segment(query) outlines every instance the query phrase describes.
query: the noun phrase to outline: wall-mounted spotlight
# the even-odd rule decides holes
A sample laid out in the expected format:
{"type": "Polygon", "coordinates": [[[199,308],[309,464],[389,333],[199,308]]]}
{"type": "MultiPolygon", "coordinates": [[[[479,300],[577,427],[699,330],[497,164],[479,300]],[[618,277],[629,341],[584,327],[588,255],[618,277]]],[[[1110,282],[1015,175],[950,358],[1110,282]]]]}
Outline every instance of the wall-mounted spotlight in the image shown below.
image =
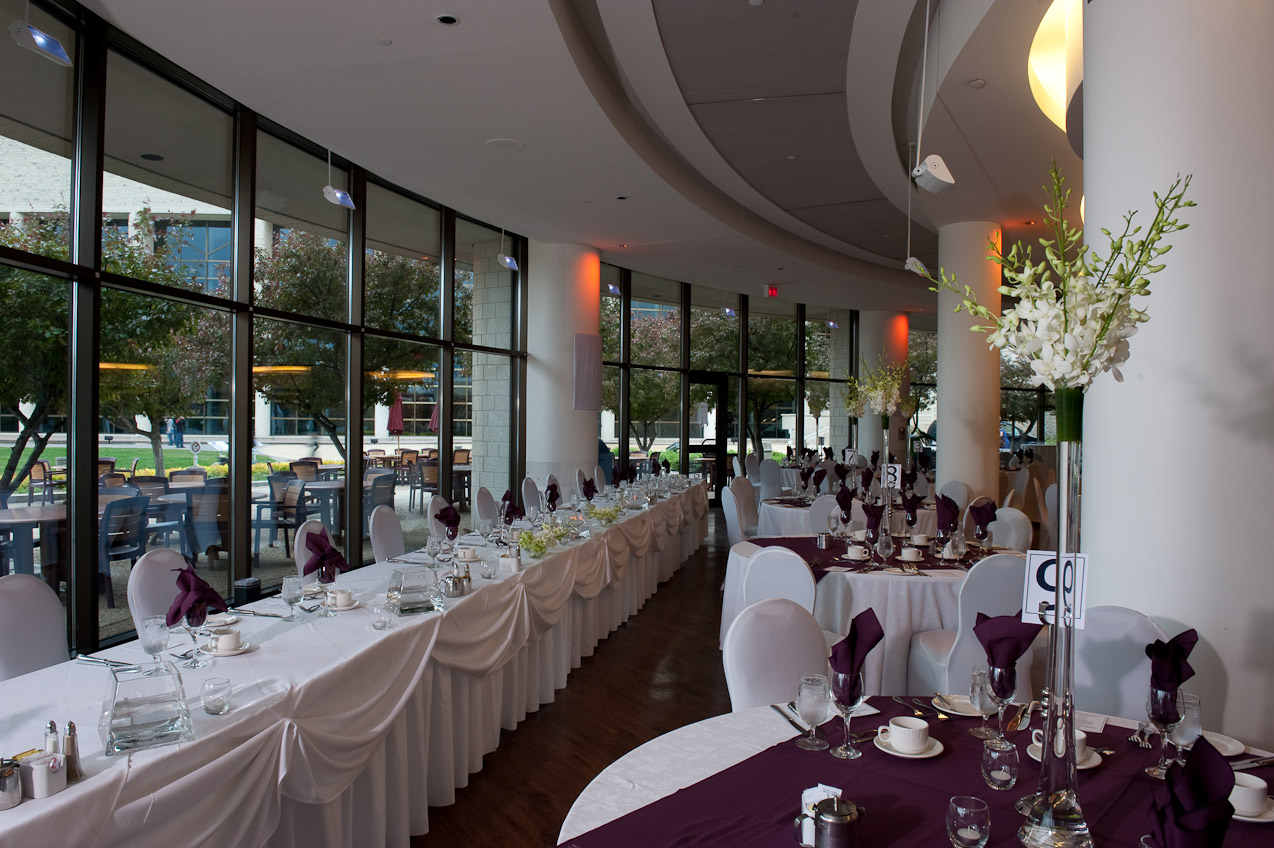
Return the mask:
{"type": "Polygon", "coordinates": [[[728,306],[724,306],[723,309],[724,314],[730,317],[736,317],[736,313],[734,309],[728,306]]]}
{"type": "Polygon", "coordinates": [[[29,24],[29,1],[26,6],[26,12],[22,20],[14,20],[8,28],[14,42],[23,47],[63,67],[72,67],[72,61],[62,44],[55,38],[29,24]]]}
{"type": "Polygon", "coordinates": [[[352,210],[356,208],[351,196],[345,191],[336,188],[331,185],[331,152],[329,148],[328,155],[328,184],[323,187],[322,191],[323,195],[330,203],[352,210]]]}
{"type": "Polygon", "coordinates": [[[621,291],[619,286],[613,283],[609,283],[607,287],[609,291],[613,294],[617,296],[621,294],[621,291]]]}
{"type": "Polygon", "coordinates": [[[497,256],[497,262],[508,269],[514,271],[520,270],[517,263],[513,257],[504,253],[504,231],[502,228],[501,233],[501,251],[497,256]]]}
{"type": "Polygon", "coordinates": [[[828,320],[827,325],[829,329],[839,329],[839,325],[836,321],[828,320]]]}

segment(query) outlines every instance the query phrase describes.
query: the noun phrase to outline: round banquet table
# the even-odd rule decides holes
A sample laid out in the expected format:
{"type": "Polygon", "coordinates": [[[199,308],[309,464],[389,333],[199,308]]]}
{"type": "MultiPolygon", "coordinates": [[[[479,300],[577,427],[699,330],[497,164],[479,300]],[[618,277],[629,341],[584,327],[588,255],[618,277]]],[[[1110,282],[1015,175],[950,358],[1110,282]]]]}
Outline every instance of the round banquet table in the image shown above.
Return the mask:
{"type": "MultiPolygon", "coordinates": [[[[766,537],[771,536],[802,535],[826,529],[809,527],[809,506],[790,506],[783,503],[763,501],[760,505],[756,535],[766,537]]],[[[916,532],[932,536],[936,531],[936,510],[931,506],[923,506],[917,513],[916,532]]],[[[905,515],[901,506],[895,506],[892,513],[891,526],[895,533],[903,531],[905,515]]],[[[861,529],[866,526],[860,502],[855,500],[852,514],[856,528],[861,529]]]]}
{"type": "MultiPolygon", "coordinates": [[[[907,692],[907,675],[910,640],[913,633],[931,630],[954,629],[958,626],[958,599],[967,572],[950,569],[923,570],[928,577],[883,573],[829,572],[818,582],[814,613],[822,629],[845,634],[854,616],[868,608],[874,610],[884,630],[882,646],[869,654],[862,668],[867,694],[907,692]]],[[[743,609],[743,580],[751,559],[762,548],[745,540],[731,547],[723,592],[720,637],[722,643],[733,620],[743,609]]]]}

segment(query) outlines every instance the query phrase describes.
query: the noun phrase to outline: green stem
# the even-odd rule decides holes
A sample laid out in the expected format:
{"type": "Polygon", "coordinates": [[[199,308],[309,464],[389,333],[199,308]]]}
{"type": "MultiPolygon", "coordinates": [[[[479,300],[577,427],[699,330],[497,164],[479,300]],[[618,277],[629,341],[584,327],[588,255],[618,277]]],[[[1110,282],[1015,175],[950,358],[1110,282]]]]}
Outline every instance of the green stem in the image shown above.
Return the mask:
{"type": "Polygon", "coordinates": [[[1083,433],[1083,405],[1084,393],[1082,388],[1074,387],[1060,387],[1055,390],[1056,424],[1058,441],[1081,442],[1083,433]]]}

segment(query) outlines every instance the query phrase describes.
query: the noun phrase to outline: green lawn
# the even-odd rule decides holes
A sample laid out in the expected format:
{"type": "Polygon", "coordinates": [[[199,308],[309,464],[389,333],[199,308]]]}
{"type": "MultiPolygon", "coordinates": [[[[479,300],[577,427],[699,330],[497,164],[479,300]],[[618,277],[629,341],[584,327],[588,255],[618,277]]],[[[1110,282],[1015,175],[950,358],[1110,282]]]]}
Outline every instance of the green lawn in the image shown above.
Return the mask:
{"type": "MultiPolygon", "coordinates": [[[[131,468],[134,459],[138,459],[138,471],[153,469],[154,459],[152,451],[146,448],[125,448],[102,444],[98,447],[100,456],[113,457],[116,461],[116,467],[125,470],[131,468]]],[[[164,446],[165,472],[194,465],[194,453],[187,448],[181,449],[164,446]]],[[[66,449],[60,446],[54,447],[50,446],[41,453],[41,458],[53,464],[57,464],[66,457],[66,449]]],[[[268,474],[268,467],[262,462],[253,466],[253,480],[265,480],[268,474]]],[[[221,455],[214,450],[200,451],[200,464],[207,466],[221,455]]],[[[0,446],[0,469],[7,464],[14,449],[0,446]]],[[[211,466],[210,477],[225,476],[225,466],[211,466]]],[[[26,491],[25,481],[16,491],[26,491]]]]}

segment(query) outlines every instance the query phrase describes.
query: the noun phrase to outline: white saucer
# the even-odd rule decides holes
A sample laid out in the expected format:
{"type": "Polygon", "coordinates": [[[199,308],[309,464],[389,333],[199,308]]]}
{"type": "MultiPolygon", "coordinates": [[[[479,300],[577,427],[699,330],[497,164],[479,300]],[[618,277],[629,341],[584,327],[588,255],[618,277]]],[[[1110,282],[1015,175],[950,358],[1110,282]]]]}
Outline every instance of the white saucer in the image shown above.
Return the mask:
{"type": "Polygon", "coordinates": [[[303,587],[303,597],[311,597],[322,594],[326,591],[316,583],[308,584],[303,587]]]}
{"type": "MultiPolygon", "coordinates": [[[[1089,749],[1085,758],[1076,764],[1077,769],[1084,770],[1093,768],[1099,766],[1103,761],[1101,756],[1091,749],[1089,749]]],[[[1027,749],[1027,755],[1037,762],[1041,761],[1042,752],[1040,746],[1036,744],[1030,744],[1027,749]]]]}
{"type": "Polygon", "coordinates": [[[1241,815],[1236,812],[1232,817],[1236,820],[1255,823],[1267,823],[1274,822],[1274,798],[1267,797],[1264,811],[1256,816],[1249,816],[1241,815]]]}
{"type": "Polygon", "coordinates": [[[889,733],[886,731],[873,739],[875,746],[886,753],[897,757],[911,759],[921,759],[935,757],[944,750],[942,743],[935,738],[930,737],[928,746],[919,753],[905,753],[895,750],[890,744],[888,739],[889,733]]]}
{"type": "Polygon", "coordinates": [[[205,622],[206,626],[218,627],[231,625],[239,621],[238,615],[233,614],[209,614],[205,622]]]}
{"type": "Polygon", "coordinates": [[[980,718],[983,714],[973,707],[967,695],[949,695],[944,697],[949,706],[943,706],[936,697],[930,701],[934,707],[941,710],[945,713],[962,716],[980,718]]]}
{"type": "Polygon", "coordinates": [[[1243,743],[1236,739],[1222,734],[1210,731],[1203,731],[1202,735],[1224,756],[1236,756],[1244,753],[1245,747],[1243,743]]]}
{"type": "Polygon", "coordinates": [[[839,558],[844,562],[863,563],[868,562],[870,558],[868,556],[856,557],[852,557],[845,555],[839,558]]]}
{"type": "Polygon", "coordinates": [[[327,607],[334,612],[344,612],[360,608],[362,606],[361,601],[355,600],[350,606],[344,607],[327,607]]]}
{"type": "Polygon", "coordinates": [[[216,657],[225,657],[236,656],[252,649],[253,645],[249,642],[241,642],[240,647],[232,651],[218,651],[212,650],[210,643],[204,643],[199,646],[200,652],[216,657]]]}

